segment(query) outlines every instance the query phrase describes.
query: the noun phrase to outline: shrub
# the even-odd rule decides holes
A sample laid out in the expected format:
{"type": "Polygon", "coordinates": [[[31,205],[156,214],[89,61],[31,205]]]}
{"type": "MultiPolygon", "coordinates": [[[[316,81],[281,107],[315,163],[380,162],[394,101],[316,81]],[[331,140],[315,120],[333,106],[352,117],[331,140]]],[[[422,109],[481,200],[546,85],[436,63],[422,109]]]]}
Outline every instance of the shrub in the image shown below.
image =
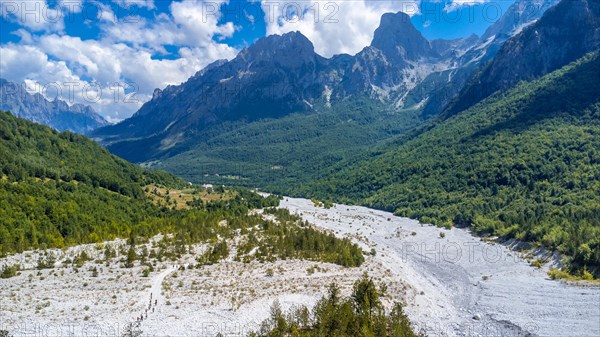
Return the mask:
{"type": "MultiPolygon", "coordinates": [[[[3,266],[2,270],[0,273],[0,278],[5,279],[17,276],[18,271],[20,270],[20,265],[16,264],[15,265],[9,266],[7,265],[3,266]]],[[[0,337],[2,337],[1,333],[0,337]]]]}
{"type": "Polygon", "coordinates": [[[573,277],[567,272],[557,268],[553,267],[547,273],[552,280],[567,279],[569,279],[573,277]]]}
{"type": "Polygon", "coordinates": [[[538,269],[542,267],[543,263],[540,259],[537,259],[532,262],[531,261],[531,266],[538,268],[538,269]]]}
{"type": "Polygon", "coordinates": [[[36,268],[39,270],[46,269],[50,269],[54,268],[54,265],[56,261],[53,255],[52,254],[44,256],[40,256],[38,259],[36,268]]]}
{"type": "Polygon", "coordinates": [[[296,336],[308,337],[333,336],[392,336],[419,337],[413,330],[411,322],[403,311],[403,307],[400,303],[396,303],[390,313],[386,314],[384,307],[380,300],[382,294],[377,288],[372,279],[365,275],[359,280],[355,282],[352,295],[346,299],[342,297],[339,287],[335,284],[329,286],[327,294],[319,300],[312,311],[302,305],[286,315],[277,301],[272,305],[270,318],[262,323],[260,332],[249,335],[257,337],[296,336]]]}
{"type": "Polygon", "coordinates": [[[138,337],[142,336],[143,332],[140,329],[140,324],[138,323],[129,323],[124,330],[123,334],[120,336],[125,337],[138,337]]]}

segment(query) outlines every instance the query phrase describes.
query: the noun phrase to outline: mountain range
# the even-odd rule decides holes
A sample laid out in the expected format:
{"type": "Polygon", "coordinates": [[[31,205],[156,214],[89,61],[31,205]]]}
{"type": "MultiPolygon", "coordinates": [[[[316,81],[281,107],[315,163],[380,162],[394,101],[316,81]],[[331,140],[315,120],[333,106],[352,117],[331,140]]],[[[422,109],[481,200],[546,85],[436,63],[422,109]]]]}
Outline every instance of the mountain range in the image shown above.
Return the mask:
{"type": "Polygon", "coordinates": [[[567,64],[597,47],[597,19],[593,15],[597,5],[586,0],[563,2],[555,13],[572,13],[557,21],[555,14],[537,22],[547,10],[557,4],[557,0],[519,0],[514,3],[503,17],[488,28],[482,37],[472,36],[461,39],[428,41],[412,24],[409,16],[401,12],[384,14],[370,45],[355,55],[337,55],[327,59],[316,54],[312,43],[299,32],[268,36],[245,49],[231,61],[217,61],[196,74],[183,84],[155,90],[154,97],[130,118],[118,124],[98,129],[90,135],[116,154],[132,161],[171,170],[192,180],[203,181],[206,174],[247,178],[251,181],[262,180],[257,175],[282,178],[301,175],[313,179],[314,173],[306,175],[306,159],[314,157],[315,174],[343,159],[351,160],[356,154],[377,143],[422,124],[443,112],[447,115],[475,103],[496,90],[506,88],[520,80],[528,80],[567,64]],[[518,48],[531,38],[532,31],[537,31],[540,41],[563,37],[567,40],[578,29],[588,36],[585,45],[565,45],[563,54],[550,52],[541,42],[528,47],[527,56],[518,48]],[[294,147],[286,145],[272,150],[279,154],[275,157],[263,154],[264,144],[282,144],[277,132],[265,132],[260,126],[263,122],[278,130],[309,129],[315,124],[317,130],[303,134],[296,132],[294,147]],[[506,63],[520,64],[519,72],[503,72],[512,77],[504,82],[494,77],[506,63]],[[236,135],[259,132],[257,142],[236,135]],[[304,151],[320,140],[327,147],[312,151],[304,151]],[[552,56],[551,64],[541,67],[539,60],[552,56]],[[567,27],[555,37],[557,24],[567,27]],[[481,87],[491,92],[471,93],[481,87]],[[482,81],[498,83],[493,85],[479,86],[482,81]],[[358,123],[348,130],[343,123],[358,123]],[[245,148],[247,155],[232,155],[245,148]],[[280,172],[271,172],[273,167],[281,168],[280,172]],[[533,24],[543,28],[530,29],[533,24]],[[574,18],[583,18],[573,23],[574,18]]]}
{"type": "MultiPolygon", "coordinates": [[[[383,15],[380,27],[375,31],[372,43],[356,55],[337,55],[329,59],[324,58],[315,53],[312,43],[299,32],[268,36],[242,51],[231,61],[218,61],[198,73],[181,86],[172,86],[156,91],[153,99],[147,103],[132,117],[116,125],[98,130],[92,134],[116,153],[136,162],[141,162],[179,152],[176,148],[188,147],[209,128],[230,121],[254,122],[260,119],[285,117],[293,113],[313,114],[324,113],[359,97],[364,97],[376,103],[392,104],[395,110],[414,108],[405,104],[403,97],[421,81],[433,72],[449,68],[453,58],[440,43],[432,44],[411,24],[409,15],[401,13],[383,15]],[[141,154],[133,154],[140,143],[152,149],[141,154]]],[[[468,48],[472,39],[467,39],[463,44],[460,40],[451,45],[457,48],[468,48]]]]}
{"type": "Polygon", "coordinates": [[[25,86],[5,80],[0,78],[0,111],[9,111],[14,115],[31,121],[49,126],[60,131],[71,131],[81,134],[85,134],[97,128],[110,125],[103,117],[96,113],[92,107],[80,104],[76,104],[70,105],[66,102],[58,99],[51,101],[47,99],[39,93],[29,93],[25,86]]]}

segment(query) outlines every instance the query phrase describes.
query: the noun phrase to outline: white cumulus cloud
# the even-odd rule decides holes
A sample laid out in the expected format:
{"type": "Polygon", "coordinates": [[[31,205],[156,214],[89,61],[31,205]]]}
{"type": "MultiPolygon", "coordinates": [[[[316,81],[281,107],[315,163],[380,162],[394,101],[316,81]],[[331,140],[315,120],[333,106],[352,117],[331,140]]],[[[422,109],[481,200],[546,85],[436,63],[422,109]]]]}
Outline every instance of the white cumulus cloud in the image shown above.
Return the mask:
{"type": "Polygon", "coordinates": [[[0,1],[0,16],[9,21],[15,22],[32,31],[60,31],[64,29],[64,21],[65,15],[61,7],[55,4],[51,5],[45,0],[30,0],[26,1],[0,1]]]}
{"type": "Polygon", "coordinates": [[[316,52],[326,57],[342,53],[355,54],[370,44],[374,32],[379,25],[381,17],[384,13],[402,11],[410,15],[418,13],[420,0],[376,1],[361,0],[353,1],[279,1],[262,0],[262,5],[265,15],[265,19],[267,26],[267,34],[281,34],[293,31],[299,31],[313,42],[316,52]]]}
{"type": "MultiPolygon", "coordinates": [[[[214,40],[232,35],[235,31],[233,23],[219,24],[219,7],[210,8],[216,2],[193,1],[189,0],[173,2],[168,13],[158,14],[153,20],[132,16],[126,20],[115,16],[106,4],[86,0],[100,7],[103,17],[93,24],[98,25],[102,33],[98,39],[84,39],[80,37],[67,35],[58,30],[18,21],[14,13],[10,19],[21,24],[22,28],[12,33],[22,39],[19,43],[7,43],[0,46],[0,73],[2,77],[17,83],[26,82],[30,86],[34,83],[41,87],[51,84],[61,86],[63,99],[71,103],[82,103],[91,105],[104,116],[113,121],[124,119],[137,111],[142,104],[151,98],[154,89],[184,82],[196,72],[218,59],[231,59],[238,53],[236,49],[214,40]],[[166,58],[158,57],[167,52],[165,46],[175,47],[175,54],[166,58]],[[70,89],[73,83],[77,83],[75,89],[70,89]],[[70,98],[69,91],[73,92],[70,98]]],[[[154,7],[153,1],[135,1],[136,6],[154,7]]],[[[115,1],[122,6],[132,5],[130,0],[115,1]]],[[[46,1],[40,1],[40,5],[46,5],[46,1]]]]}

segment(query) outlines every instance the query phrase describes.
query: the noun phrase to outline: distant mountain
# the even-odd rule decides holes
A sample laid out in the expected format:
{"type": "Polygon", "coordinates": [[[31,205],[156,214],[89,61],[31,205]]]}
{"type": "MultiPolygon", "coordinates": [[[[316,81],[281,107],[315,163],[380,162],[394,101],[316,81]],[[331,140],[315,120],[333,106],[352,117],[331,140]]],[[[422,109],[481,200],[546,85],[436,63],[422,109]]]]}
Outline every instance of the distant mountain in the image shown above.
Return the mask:
{"type": "Polygon", "coordinates": [[[229,120],[253,120],[270,117],[279,117],[291,112],[310,111],[311,107],[310,102],[322,94],[321,76],[326,65],[326,60],[315,53],[312,43],[303,35],[294,32],[282,36],[274,35],[260,40],[250,47],[241,51],[237,57],[230,62],[216,62],[194,76],[181,86],[170,86],[163,90],[157,90],[152,100],[144,105],[135,115],[119,124],[99,130],[93,135],[104,137],[113,135],[122,140],[131,137],[144,137],[161,136],[160,141],[165,143],[164,149],[170,147],[166,143],[177,143],[181,132],[201,130],[212,124],[229,120]]]}
{"type": "Polygon", "coordinates": [[[38,123],[46,125],[60,131],[68,130],[81,134],[85,134],[97,128],[109,125],[109,123],[101,116],[96,113],[92,107],[80,104],[75,104],[70,106],[64,101],[57,99],[53,101],[49,101],[39,93],[31,94],[21,85],[0,79],[0,110],[9,111],[16,116],[38,123]]]}
{"type": "Polygon", "coordinates": [[[398,64],[407,61],[415,61],[430,58],[439,58],[439,54],[434,51],[429,41],[423,37],[421,33],[411,23],[410,16],[404,13],[400,12],[395,14],[391,13],[384,14],[381,19],[380,25],[375,31],[371,47],[381,51],[388,61],[398,64]]]}
{"type": "MultiPolygon", "coordinates": [[[[144,105],[134,116],[118,124],[97,130],[91,135],[115,153],[133,161],[139,162],[170,156],[189,148],[210,128],[225,122],[251,122],[267,118],[280,118],[294,113],[315,114],[329,111],[336,105],[365,96],[378,102],[384,101],[396,109],[402,108],[401,100],[406,93],[432,72],[446,68],[451,62],[452,55],[442,56],[437,50],[445,51],[439,45],[435,48],[412,24],[408,15],[401,13],[386,14],[382,17],[380,27],[375,31],[372,44],[354,56],[348,55],[339,55],[326,59],[315,53],[312,43],[299,32],[268,36],[242,51],[231,61],[219,61],[209,66],[179,86],[172,86],[156,91],[152,100],[144,105]],[[141,146],[146,151],[138,151],[141,146]]],[[[469,46],[460,42],[453,44],[456,48],[469,46]]]]}
{"type": "Polygon", "coordinates": [[[600,48],[600,2],[596,0],[563,0],[557,5],[549,9],[541,19],[521,30],[519,34],[505,42],[494,59],[470,79],[468,84],[462,90],[456,102],[451,105],[446,113],[450,115],[461,111],[498,90],[507,89],[521,81],[527,81],[551,72],[581,57],[587,53],[600,48]]]}
{"type": "Polygon", "coordinates": [[[387,13],[382,16],[380,25],[374,33],[374,37],[371,44],[353,57],[348,58],[343,56],[334,57],[332,61],[335,68],[328,72],[339,76],[339,81],[327,84],[332,88],[332,97],[342,100],[352,96],[366,94],[375,99],[385,101],[399,107],[403,106],[402,100],[405,94],[431,73],[441,69],[446,69],[451,62],[452,55],[441,56],[432,45],[412,24],[408,15],[401,12],[396,13],[387,13]]]}

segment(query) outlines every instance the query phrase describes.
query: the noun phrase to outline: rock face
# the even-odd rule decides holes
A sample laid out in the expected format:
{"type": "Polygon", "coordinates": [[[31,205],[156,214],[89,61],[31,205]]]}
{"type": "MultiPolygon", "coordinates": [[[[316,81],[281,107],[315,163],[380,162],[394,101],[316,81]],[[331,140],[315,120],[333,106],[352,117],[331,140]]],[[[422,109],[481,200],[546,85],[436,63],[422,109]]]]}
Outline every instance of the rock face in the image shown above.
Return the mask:
{"type": "MultiPolygon", "coordinates": [[[[370,46],[355,55],[337,55],[327,60],[315,53],[312,43],[299,32],[265,37],[242,51],[232,61],[217,61],[199,72],[183,84],[155,91],[152,101],[148,102],[132,117],[116,125],[97,130],[92,135],[116,154],[137,162],[174,154],[193,146],[194,140],[213,125],[225,122],[250,122],[264,118],[278,118],[294,113],[316,113],[330,108],[339,102],[346,102],[360,96],[384,102],[394,109],[424,107],[425,115],[436,115],[458,93],[478,66],[492,58],[515,29],[536,19],[538,14],[556,0],[549,0],[536,11],[524,11],[517,19],[500,21],[485,34],[492,36],[485,40],[473,35],[463,39],[428,41],[412,24],[408,15],[401,12],[384,14],[370,46]],[[148,149],[140,156],[140,147],[148,149]]],[[[509,15],[520,13],[516,8],[518,3],[528,3],[532,0],[519,0],[509,15]]]]}
{"type": "Polygon", "coordinates": [[[422,35],[412,24],[408,15],[404,13],[400,12],[395,14],[387,13],[382,16],[380,25],[374,34],[374,38],[370,47],[380,50],[389,62],[396,64],[402,64],[406,61],[416,61],[425,58],[434,58],[440,56],[433,50],[429,41],[425,39],[422,35]]]}
{"type": "Polygon", "coordinates": [[[530,80],[555,70],[579,58],[588,53],[600,48],[600,3],[596,0],[564,0],[557,5],[549,9],[542,18],[535,23],[523,29],[519,34],[505,42],[492,62],[474,76],[462,91],[457,101],[448,109],[447,113],[454,114],[477,102],[498,90],[506,89],[523,80],[530,80]]]}
{"type": "Polygon", "coordinates": [[[496,37],[503,37],[507,38],[520,32],[522,29],[538,20],[545,12],[547,10],[557,4],[561,0],[517,0],[510,6],[505,14],[496,22],[488,28],[481,38],[484,41],[496,37]]]}
{"type": "Polygon", "coordinates": [[[64,101],[57,99],[53,101],[48,100],[38,93],[31,94],[21,85],[0,79],[0,110],[7,111],[18,117],[49,126],[60,131],[70,131],[82,134],[86,134],[97,128],[109,125],[109,123],[101,116],[96,113],[92,107],[80,104],[75,104],[70,106],[64,101]]]}
{"type": "MultiPolygon", "coordinates": [[[[467,38],[461,43],[470,42],[469,46],[461,49],[466,51],[463,55],[455,54],[454,63],[450,70],[443,73],[433,73],[432,78],[447,78],[444,82],[435,81],[434,90],[425,91],[428,95],[423,111],[423,115],[434,115],[442,111],[452,100],[456,98],[480,65],[485,64],[494,58],[507,40],[520,33],[523,29],[539,20],[547,10],[557,4],[561,0],[516,0],[499,20],[491,25],[480,38],[472,37],[467,38]]],[[[432,41],[433,46],[438,50],[450,41],[432,41]]],[[[453,46],[450,50],[461,50],[453,46]]],[[[419,92],[423,92],[422,88],[418,88],[419,92]]]]}

